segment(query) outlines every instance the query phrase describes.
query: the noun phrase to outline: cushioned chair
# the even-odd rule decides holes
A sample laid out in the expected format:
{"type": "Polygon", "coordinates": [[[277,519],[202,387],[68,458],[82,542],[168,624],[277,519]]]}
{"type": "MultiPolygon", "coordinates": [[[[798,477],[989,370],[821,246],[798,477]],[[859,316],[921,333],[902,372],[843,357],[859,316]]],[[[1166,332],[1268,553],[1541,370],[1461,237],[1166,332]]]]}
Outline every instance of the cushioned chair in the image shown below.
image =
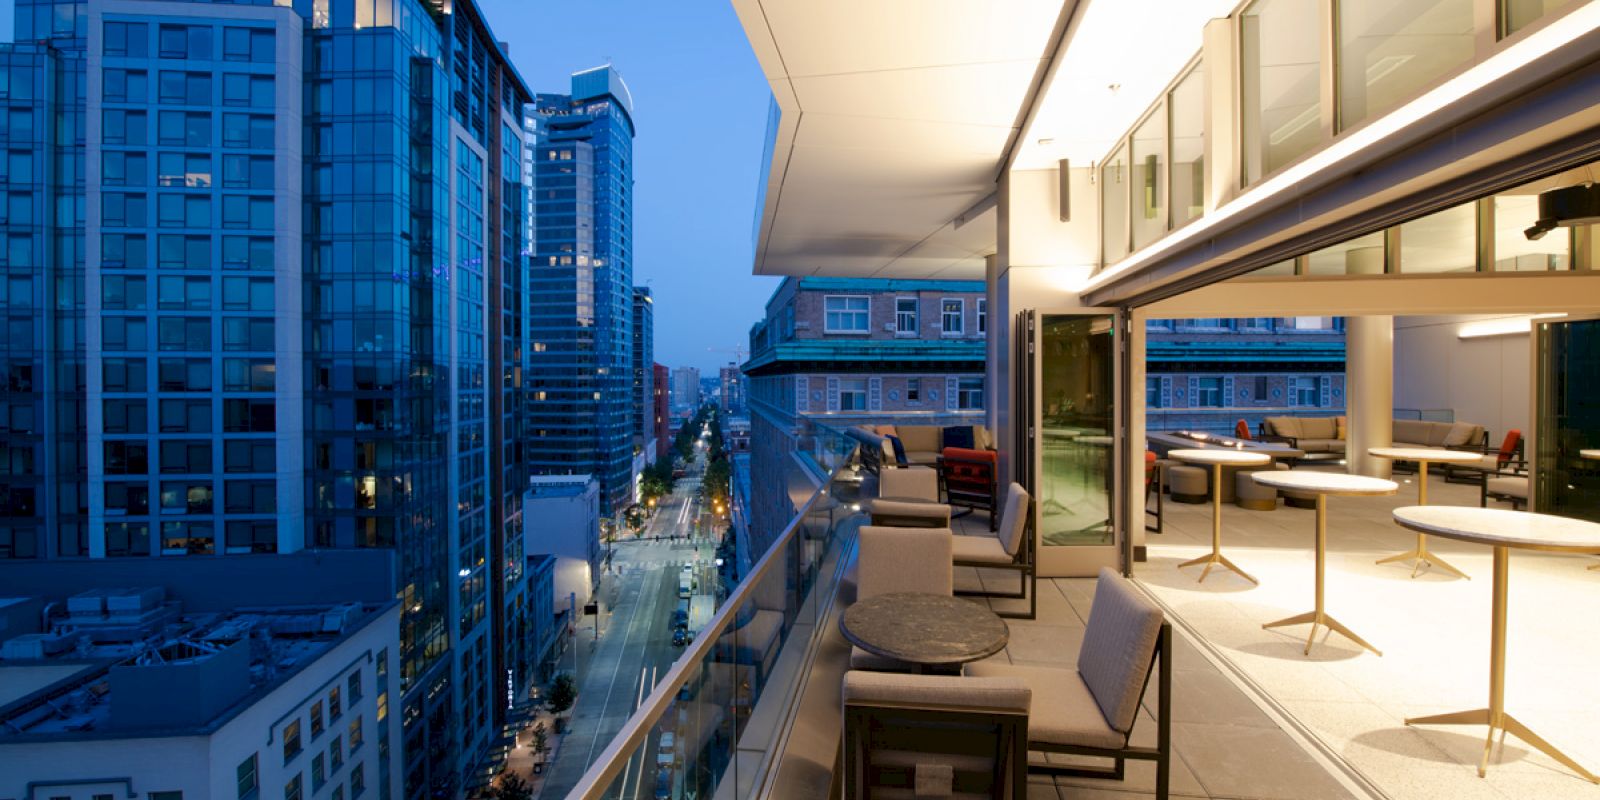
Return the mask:
{"type": "Polygon", "coordinates": [[[1027,747],[1028,715],[1032,693],[1021,679],[891,674],[851,670],[845,673],[843,688],[844,718],[844,797],[848,800],[865,800],[876,797],[949,797],[1024,800],[1028,793],[1027,747]]]}
{"type": "Polygon", "coordinates": [[[1115,572],[1102,567],[1076,668],[1015,665],[983,660],[966,666],[967,676],[1022,678],[1032,691],[1028,735],[1029,751],[1110,758],[1114,763],[1111,768],[1069,767],[1030,761],[1029,771],[1117,779],[1123,779],[1126,758],[1156,761],[1156,798],[1168,800],[1170,779],[1170,718],[1172,659],[1171,629],[1158,607],[1115,572]],[[1158,675],[1157,743],[1154,748],[1133,746],[1129,740],[1151,673],[1158,675]]]}
{"type": "Polygon", "coordinates": [[[949,506],[938,502],[938,476],[934,470],[926,467],[910,467],[899,469],[883,470],[879,475],[878,498],[870,502],[871,524],[879,526],[939,528],[950,528],[951,510],[949,506]]]}
{"type": "Polygon", "coordinates": [[[1253,439],[1249,425],[1247,421],[1243,419],[1239,419],[1236,423],[1235,430],[1235,437],[1242,440],[1249,441],[1253,439]]]}
{"type": "Polygon", "coordinates": [[[946,448],[938,460],[938,472],[945,500],[949,505],[973,509],[985,509],[990,515],[990,529],[996,531],[998,522],[995,516],[998,490],[997,479],[997,452],[958,448],[946,448]]]}
{"type": "Polygon", "coordinates": [[[1510,471],[1486,473],[1480,492],[1480,507],[1486,507],[1490,499],[1511,503],[1513,509],[1521,510],[1527,506],[1529,494],[1529,477],[1524,473],[1510,471]]]}
{"type": "Polygon", "coordinates": [[[952,538],[953,566],[1006,570],[1019,572],[1019,589],[1017,593],[980,591],[957,594],[1030,600],[1028,613],[995,612],[1003,617],[1035,619],[1037,611],[1036,545],[1032,517],[1032,499],[1021,485],[1014,482],[1009,485],[1005,504],[999,518],[999,529],[996,535],[959,535],[952,538]]]}
{"type": "Polygon", "coordinates": [[[1447,481],[1472,484],[1481,486],[1489,473],[1508,472],[1516,472],[1526,468],[1521,430],[1513,429],[1508,431],[1498,451],[1486,454],[1475,464],[1453,465],[1445,465],[1447,481]]]}
{"type": "MultiPolygon", "coordinates": [[[[953,589],[952,532],[946,529],[906,528],[863,526],[858,534],[858,562],[856,572],[856,599],[861,600],[887,593],[910,592],[950,595],[953,589]]],[[[910,670],[912,665],[852,647],[851,667],[855,669],[910,670]]]]}

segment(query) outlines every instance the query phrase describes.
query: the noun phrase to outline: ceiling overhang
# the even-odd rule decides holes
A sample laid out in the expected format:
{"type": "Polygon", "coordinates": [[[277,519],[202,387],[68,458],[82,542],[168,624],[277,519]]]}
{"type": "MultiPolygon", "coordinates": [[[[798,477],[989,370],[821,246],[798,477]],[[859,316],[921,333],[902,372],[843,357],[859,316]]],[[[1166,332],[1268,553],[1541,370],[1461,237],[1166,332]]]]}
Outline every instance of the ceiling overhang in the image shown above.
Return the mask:
{"type": "Polygon", "coordinates": [[[775,107],[755,239],[754,274],[853,277],[984,279],[986,257],[995,252],[997,225],[993,198],[1007,153],[1012,150],[1076,0],[1018,0],[1003,7],[966,0],[731,0],[773,93],[775,107]]]}

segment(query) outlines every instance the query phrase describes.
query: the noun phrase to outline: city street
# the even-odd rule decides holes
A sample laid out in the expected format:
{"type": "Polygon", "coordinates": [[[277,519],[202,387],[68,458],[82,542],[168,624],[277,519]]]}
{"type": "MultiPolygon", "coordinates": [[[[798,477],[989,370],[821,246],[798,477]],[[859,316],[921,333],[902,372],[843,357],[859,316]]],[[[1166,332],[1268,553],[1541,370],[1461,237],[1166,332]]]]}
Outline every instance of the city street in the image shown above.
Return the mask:
{"type": "MultiPolygon", "coordinates": [[[[698,458],[667,496],[660,499],[656,512],[636,538],[626,533],[615,542],[611,570],[601,578],[599,635],[597,640],[593,617],[582,619],[570,652],[576,659],[580,692],[555,758],[547,770],[539,796],[546,798],[564,798],[684,649],[672,644],[672,615],[680,605],[679,578],[684,565],[696,566],[699,591],[714,593],[713,541],[693,539],[700,508],[695,496],[703,468],[698,458]]],[[[631,761],[621,780],[619,796],[651,798],[655,787],[655,737],[650,738],[650,747],[631,761]]],[[[690,620],[691,631],[705,622],[711,603],[697,602],[690,620]]],[[[570,659],[562,669],[574,669],[570,659]]]]}

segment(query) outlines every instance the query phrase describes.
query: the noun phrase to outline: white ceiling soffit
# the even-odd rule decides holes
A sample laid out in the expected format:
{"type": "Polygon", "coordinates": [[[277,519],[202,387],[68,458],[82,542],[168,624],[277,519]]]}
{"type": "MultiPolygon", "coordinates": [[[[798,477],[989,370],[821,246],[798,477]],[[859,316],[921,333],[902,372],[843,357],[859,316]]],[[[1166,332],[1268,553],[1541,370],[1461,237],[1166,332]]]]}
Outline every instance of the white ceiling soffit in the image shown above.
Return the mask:
{"type": "Polygon", "coordinates": [[[1017,132],[1022,108],[1034,91],[1064,0],[1010,0],[1002,4],[959,0],[731,0],[781,109],[756,241],[755,274],[868,277],[980,279],[996,241],[995,212],[983,204],[994,192],[1004,153],[1017,132]]]}
{"type": "Polygon", "coordinates": [[[1240,0],[1092,0],[1074,26],[1059,62],[1043,92],[1035,115],[1019,141],[1013,169],[1025,170],[1055,168],[1061,158],[1069,159],[1074,166],[1086,166],[1103,158],[1118,138],[1128,132],[1190,60],[1200,53],[1204,25],[1213,18],[1227,17],[1240,0]]]}

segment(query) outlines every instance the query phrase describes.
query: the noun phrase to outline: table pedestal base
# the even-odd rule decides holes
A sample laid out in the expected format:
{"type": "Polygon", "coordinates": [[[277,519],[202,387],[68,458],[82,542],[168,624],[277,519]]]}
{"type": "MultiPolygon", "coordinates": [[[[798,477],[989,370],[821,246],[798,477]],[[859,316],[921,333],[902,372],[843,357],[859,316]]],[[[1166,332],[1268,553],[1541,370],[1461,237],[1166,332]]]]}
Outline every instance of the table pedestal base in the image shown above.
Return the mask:
{"type": "Polygon", "coordinates": [[[1413,579],[1420,571],[1423,563],[1443,570],[1457,577],[1470,580],[1470,576],[1444,561],[1436,555],[1427,550],[1425,534],[1418,534],[1417,547],[1411,551],[1379,559],[1376,564],[1383,564],[1397,562],[1414,562],[1412,575],[1413,579]]]}
{"type": "Polygon", "coordinates": [[[1322,611],[1313,611],[1262,625],[1263,629],[1310,623],[1311,629],[1303,653],[1308,656],[1316,637],[1317,627],[1320,625],[1340,634],[1362,647],[1371,651],[1375,654],[1381,656],[1381,652],[1334,618],[1322,611]]]}
{"type": "Polygon", "coordinates": [[[1483,754],[1478,767],[1478,775],[1484,778],[1495,739],[1496,729],[1502,731],[1502,747],[1505,732],[1511,734],[1537,749],[1592,783],[1600,784],[1600,778],[1589,772],[1572,759],[1538,736],[1508,713],[1500,712],[1497,721],[1489,708],[1479,709],[1406,719],[1406,725],[1487,725],[1489,729],[1486,738],[1483,754]]]}
{"type": "Polygon", "coordinates": [[[1204,563],[1206,566],[1197,582],[1203,582],[1213,567],[1219,565],[1236,573],[1253,584],[1259,585],[1259,581],[1238,567],[1220,553],[1221,536],[1221,464],[1214,464],[1212,472],[1212,503],[1213,507],[1212,522],[1212,550],[1210,554],[1179,564],[1179,569],[1204,563]]]}
{"type": "Polygon", "coordinates": [[[1179,569],[1204,563],[1206,566],[1197,582],[1203,582],[1213,567],[1219,565],[1236,573],[1254,584],[1259,585],[1258,580],[1238,567],[1218,551],[1214,551],[1209,554],[1180,564],[1179,569]]]}
{"type": "Polygon", "coordinates": [[[1600,564],[1596,564],[1591,566],[1586,569],[1589,571],[1600,571],[1600,564]]]}

